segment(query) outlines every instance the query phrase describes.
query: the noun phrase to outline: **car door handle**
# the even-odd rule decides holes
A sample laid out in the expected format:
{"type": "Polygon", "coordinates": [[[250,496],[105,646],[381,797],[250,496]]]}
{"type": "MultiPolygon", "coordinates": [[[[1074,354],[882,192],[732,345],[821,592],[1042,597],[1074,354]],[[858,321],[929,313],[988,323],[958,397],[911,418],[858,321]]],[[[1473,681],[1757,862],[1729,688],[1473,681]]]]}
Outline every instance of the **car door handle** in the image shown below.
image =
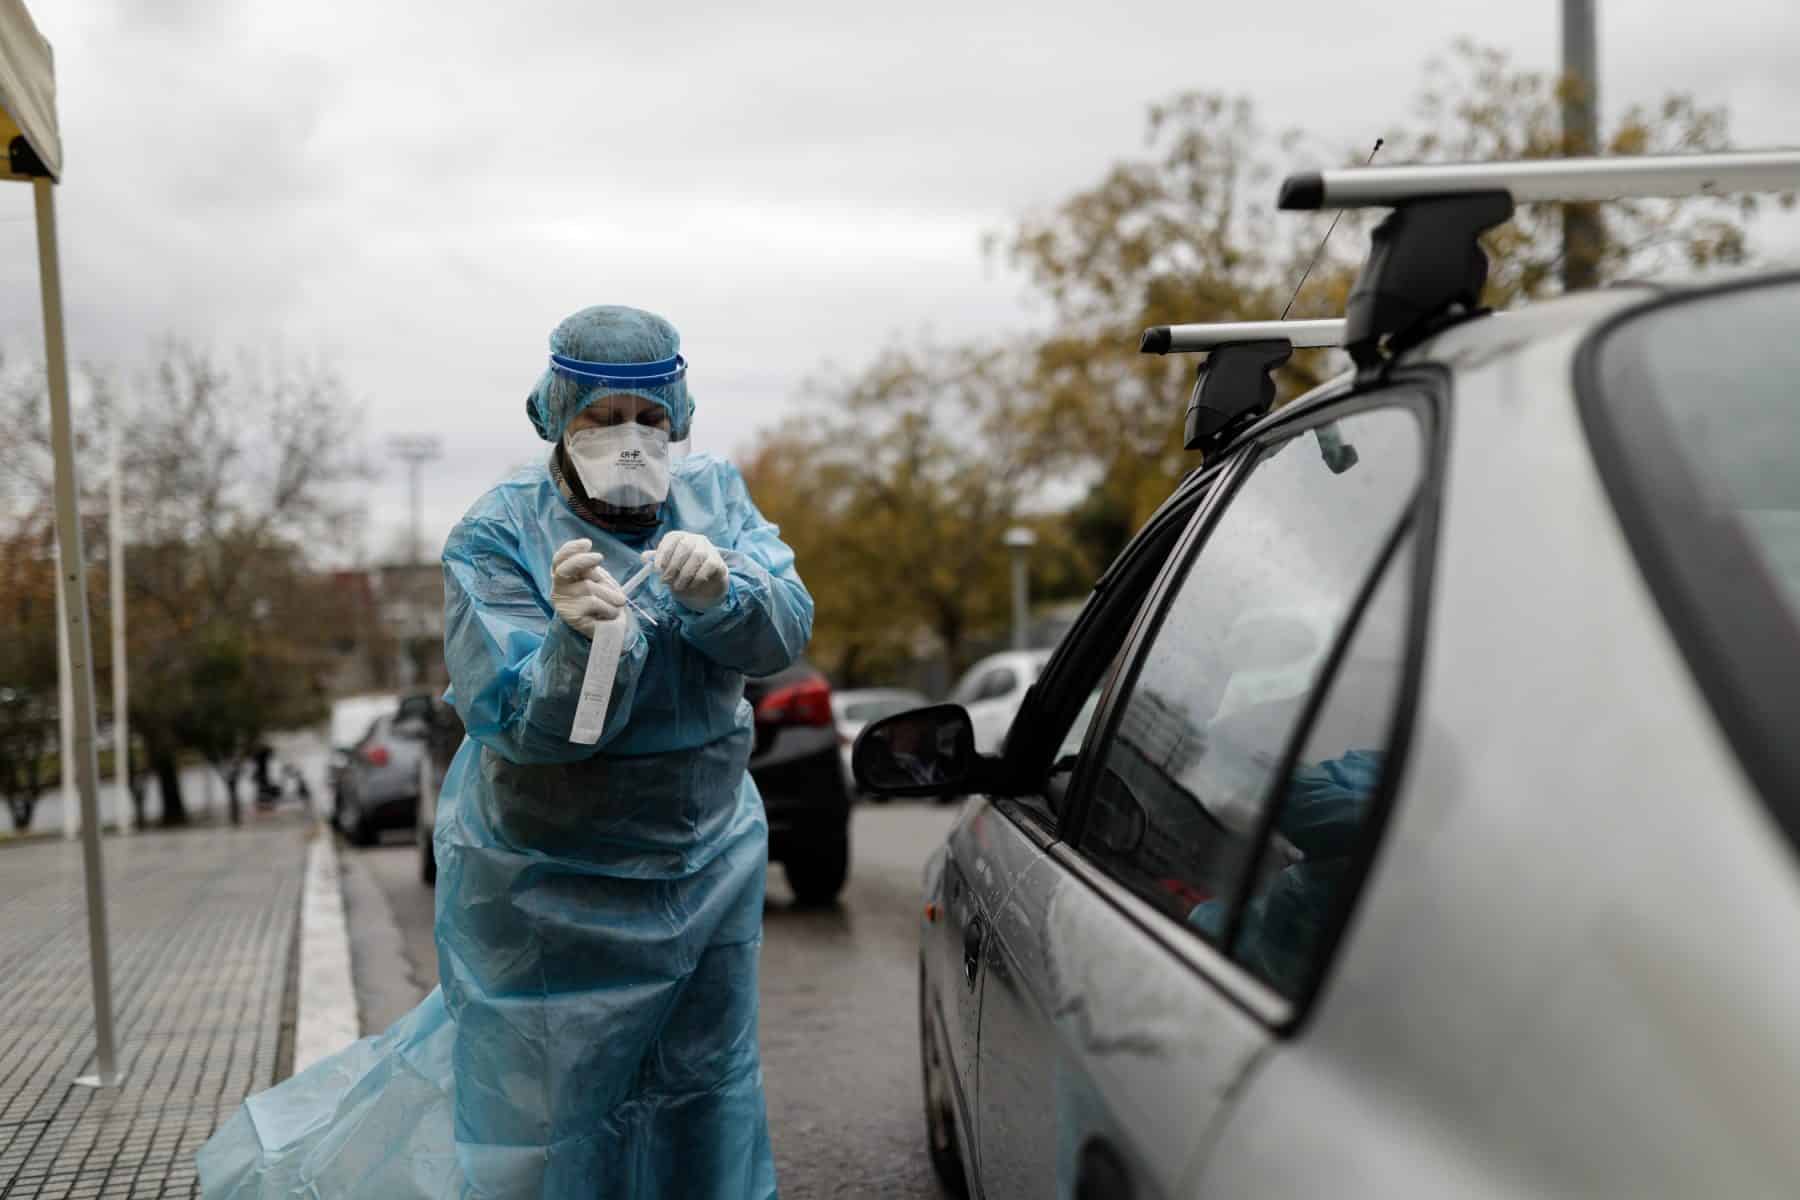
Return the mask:
{"type": "Polygon", "coordinates": [[[985,931],[981,921],[978,917],[969,919],[964,931],[963,960],[966,981],[969,987],[973,988],[976,981],[985,931]]]}

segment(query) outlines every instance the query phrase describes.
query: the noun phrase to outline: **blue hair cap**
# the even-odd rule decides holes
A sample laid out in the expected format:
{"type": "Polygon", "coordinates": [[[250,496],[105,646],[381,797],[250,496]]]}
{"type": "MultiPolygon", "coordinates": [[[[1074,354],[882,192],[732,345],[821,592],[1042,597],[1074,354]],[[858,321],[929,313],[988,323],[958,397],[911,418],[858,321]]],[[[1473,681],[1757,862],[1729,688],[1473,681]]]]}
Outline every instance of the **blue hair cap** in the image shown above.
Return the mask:
{"type": "Polygon", "coordinates": [[[672,439],[681,441],[689,435],[694,404],[685,380],[686,362],[680,355],[680,335],[671,323],[659,315],[626,306],[594,306],[580,310],[562,321],[550,335],[551,360],[527,400],[527,411],[539,435],[547,441],[559,441],[572,418],[602,396],[625,394],[638,396],[662,407],[668,413],[672,439]]]}

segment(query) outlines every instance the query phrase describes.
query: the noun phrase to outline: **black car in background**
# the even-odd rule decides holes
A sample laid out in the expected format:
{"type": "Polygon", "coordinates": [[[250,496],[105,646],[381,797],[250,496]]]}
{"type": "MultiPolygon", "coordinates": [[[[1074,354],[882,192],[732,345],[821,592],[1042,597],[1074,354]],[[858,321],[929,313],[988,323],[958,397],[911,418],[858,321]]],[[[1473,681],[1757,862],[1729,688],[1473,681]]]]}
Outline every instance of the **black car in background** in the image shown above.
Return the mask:
{"type": "MultiPolygon", "coordinates": [[[[783,866],[789,885],[802,905],[828,904],[836,898],[848,878],[850,794],[842,769],[829,685],[822,673],[803,660],[772,676],[746,679],[746,698],[753,707],[755,738],[749,769],[765,804],[770,832],[769,857],[783,866]]],[[[463,726],[449,705],[433,701],[424,721],[427,753],[417,764],[417,825],[421,878],[428,885],[435,881],[436,869],[431,837],[435,821],[437,790],[463,738],[463,726]]]]}
{"type": "Polygon", "coordinates": [[[426,719],[425,753],[419,762],[418,813],[415,823],[415,834],[420,856],[420,878],[427,885],[435,885],[437,871],[433,842],[438,793],[450,765],[465,738],[465,726],[452,705],[433,697],[426,719]]]}
{"type": "Polygon", "coordinates": [[[746,698],[754,709],[755,744],[748,768],[764,802],[769,826],[769,859],[782,864],[788,883],[801,904],[824,905],[835,900],[848,878],[850,797],[840,755],[829,684],[823,674],[803,659],[774,675],[746,680],[746,698]]]}

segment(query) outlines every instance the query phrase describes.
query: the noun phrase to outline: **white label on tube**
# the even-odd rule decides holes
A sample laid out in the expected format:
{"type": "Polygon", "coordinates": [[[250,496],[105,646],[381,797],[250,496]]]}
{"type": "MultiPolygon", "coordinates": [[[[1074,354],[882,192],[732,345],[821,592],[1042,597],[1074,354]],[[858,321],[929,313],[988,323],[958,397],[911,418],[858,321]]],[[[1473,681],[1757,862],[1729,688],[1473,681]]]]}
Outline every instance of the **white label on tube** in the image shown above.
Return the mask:
{"type": "Polygon", "coordinates": [[[590,745],[597,742],[604,728],[610,696],[622,648],[626,620],[622,617],[599,622],[593,635],[578,705],[569,739],[572,743],[590,745]]]}

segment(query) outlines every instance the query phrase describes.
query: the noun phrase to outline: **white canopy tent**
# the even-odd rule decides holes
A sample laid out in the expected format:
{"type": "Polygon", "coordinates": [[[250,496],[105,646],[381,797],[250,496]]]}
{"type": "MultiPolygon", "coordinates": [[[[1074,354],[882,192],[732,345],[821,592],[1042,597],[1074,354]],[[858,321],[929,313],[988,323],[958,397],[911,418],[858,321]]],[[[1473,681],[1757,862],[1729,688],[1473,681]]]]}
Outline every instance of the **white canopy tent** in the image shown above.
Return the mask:
{"type": "Polygon", "coordinates": [[[59,580],[67,600],[64,610],[73,710],[73,757],[79,791],[96,1033],[96,1073],[77,1082],[101,1086],[114,1085],[118,1077],[111,1006],[110,972],[97,794],[98,772],[91,639],[74,454],[55,221],[54,188],[62,173],[62,147],[57,125],[53,54],[21,0],[0,0],[0,146],[0,178],[31,183],[34,193],[50,407],[59,580]]]}
{"type": "MultiPolygon", "coordinates": [[[[56,114],[52,48],[40,35],[25,6],[17,0],[0,0],[0,106],[0,140],[8,145],[22,135],[52,180],[60,178],[62,157],[56,114]]],[[[31,179],[37,177],[20,169],[16,158],[8,165],[7,176],[16,179],[31,179]]]]}

